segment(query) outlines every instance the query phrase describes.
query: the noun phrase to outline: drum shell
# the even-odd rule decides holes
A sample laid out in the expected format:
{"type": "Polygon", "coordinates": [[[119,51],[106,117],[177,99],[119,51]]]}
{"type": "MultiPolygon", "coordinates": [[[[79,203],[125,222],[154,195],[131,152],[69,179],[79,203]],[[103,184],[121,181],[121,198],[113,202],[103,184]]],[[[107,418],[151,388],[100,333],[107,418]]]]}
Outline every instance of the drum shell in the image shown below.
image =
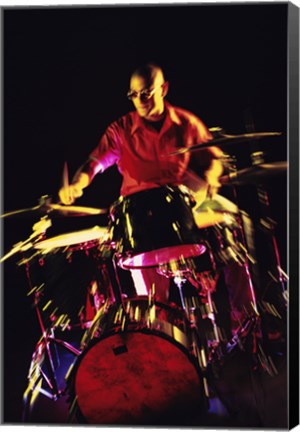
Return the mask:
{"type": "Polygon", "coordinates": [[[205,248],[201,243],[200,235],[195,223],[191,208],[192,204],[190,195],[174,187],[166,186],[136,193],[119,199],[111,208],[110,238],[115,245],[116,253],[120,260],[120,266],[132,268],[155,266],[169,260],[198,255],[203,252],[205,248]],[[160,250],[167,251],[162,254],[168,258],[160,262],[160,255],[151,254],[151,252],[160,250]],[[127,258],[140,256],[140,265],[127,258]],[[167,249],[173,248],[172,252],[168,253],[167,249]]]}
{"type": "Polygon", "coordinates": [[[122,326],[122,317],[116,319],[120,310],[120,306],[114,305],[85,332],[89,335],[84,340],[83,351],[72,371],[69,383],[71,396],[76,399],[75,410],[81,421],[92,424],[151,425],[158,424],[178,424],[195,411],[199,412],[203,406],[203,387],[200,370],[195,358],[191,353],[191,338],[189,327],[179,308],[173,308],[159,303],[149,305],[148,298],[136,297],[138,298],[125,300],[124,309],[128,310],[126,327],[122,326]],[[148,319],[147,314],[152,307],[156,316],[151,325],[147,324],[148,319]],[[141,310],[138,318],[136,313],[137,309],[141,310]]]}
{"type": "Polygon", "coordinates": [[[169,336],[189,350],[189,324],[181,308],[174,305],[171,306],[161,302],[151,301],[150,297],[146,296],[138,296],[123,300],[123,305],[116,303],[108,304],[97,314],[82,340],[82,349],[86,348],[93,339],[99,339],[102,335],[122,331],[129,331],[133,329],[139,329],[145,331],[151,330],[152,333],[157,328],[159,332],[169,336]]]}
{"type": "Polygon", "coordinates": [[[32,255],[25,258],[30,289],[29,292],[33,299],[34,304],[38,307],[45,327],[63,327],[67,328],[85,326],[87,322],[92,320],[98,310],[107,297],[111,296],[111,288],[108,270],[108,260],[100,249],[97,241],[93,241],[81,248],[77,244],[74,249],[70,248],[58,248],[48,252],[38,250],[32,255]]]}
{"type": "Polygon", "coordinates": [[[201,230],[201,236],[206,246],[206,252],[200,256],[194,259],[197,271],[217,270],[235,262],[242,265],[247,261],[247,249],[243,246],[244,242],[242,229],[238,224],[228,225],[223,224],[223,225],[212,226],[201,230]]]}

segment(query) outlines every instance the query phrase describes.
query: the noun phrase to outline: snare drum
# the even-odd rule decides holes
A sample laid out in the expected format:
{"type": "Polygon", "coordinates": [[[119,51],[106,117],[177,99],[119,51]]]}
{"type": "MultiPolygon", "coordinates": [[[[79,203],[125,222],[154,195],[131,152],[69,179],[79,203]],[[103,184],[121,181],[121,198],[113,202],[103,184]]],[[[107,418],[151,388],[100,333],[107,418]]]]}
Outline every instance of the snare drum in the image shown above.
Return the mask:
{"type": "Polygon", "coordinates": [[[175,260],[179,260],[200,255],[205,252],[205,247],[200,238],[191,209],[192,205],[191,198],[188,193],[176,187],[166,186],[140,192],[121,198],[112,206],[110,214],[111,218],[111,238],[115,247],[118,263],[123,269],[130,269],[157,266],[175,260]]]}
{"type": "Polygon", "coordinates": [[[79,357],[71,373],[68,385],[72,396],[74,412],[81,421],[91,424],[112,425],[129,425],[180,424],[203,407],[203,384],[200,371],[195,358],[191,353],[191,330],[181,309],[160,303],[150,303],[148,297],[138,297],[125,300],[123,305],[113,304],[95,319],[92,325],[86,332],[86,336],[83,340],[82,353],[79,357]]]}

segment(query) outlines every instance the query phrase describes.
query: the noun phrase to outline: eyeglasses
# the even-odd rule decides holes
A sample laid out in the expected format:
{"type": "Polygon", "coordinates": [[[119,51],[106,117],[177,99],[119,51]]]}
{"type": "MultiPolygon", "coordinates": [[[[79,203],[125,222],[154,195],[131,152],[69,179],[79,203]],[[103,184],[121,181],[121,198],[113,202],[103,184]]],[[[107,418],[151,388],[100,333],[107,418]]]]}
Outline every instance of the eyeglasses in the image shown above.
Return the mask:
{"type": "Polygon", "coordinates": [[[145,101],[149,100],[160,87],[162,87],[162,85],[160,85],[152,89],[147,89],[147,88],[138,92],[132,90],[128,91],[127,96],[128,99],[131,100],[135,99],[138,97],[140,97],[141,101],[145,101]]]}

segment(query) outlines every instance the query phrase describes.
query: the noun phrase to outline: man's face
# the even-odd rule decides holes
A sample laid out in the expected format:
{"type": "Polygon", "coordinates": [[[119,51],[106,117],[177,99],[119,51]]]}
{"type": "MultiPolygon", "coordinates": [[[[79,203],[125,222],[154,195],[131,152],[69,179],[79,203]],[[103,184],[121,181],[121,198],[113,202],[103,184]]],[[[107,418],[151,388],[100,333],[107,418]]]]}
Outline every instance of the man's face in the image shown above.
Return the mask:
{"type": "Polygon", "coordinates": [[[165,84],[163,79],[160,75],[156,75],[156,77],[149,83],[142,77],[135,75],[133,75],[130,82],[130,87],[131,99],[139,115],[144,118],[151,121],[155,121],[163,113],[164,109],[165,84]]]}

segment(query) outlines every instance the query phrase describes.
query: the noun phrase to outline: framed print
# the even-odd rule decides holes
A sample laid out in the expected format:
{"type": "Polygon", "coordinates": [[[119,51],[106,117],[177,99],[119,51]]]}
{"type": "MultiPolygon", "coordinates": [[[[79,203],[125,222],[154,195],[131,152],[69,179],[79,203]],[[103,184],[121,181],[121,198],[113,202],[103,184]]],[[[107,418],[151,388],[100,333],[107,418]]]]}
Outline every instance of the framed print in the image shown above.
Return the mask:
{"type": "Polygon", "coordinates": [[[2,246],[1,257],[2,285],[2,420],[3,424],[68,425],[210,428],[287,429],[299,424],[299,325],[298,308],[299,264],[299,8],[290,2],[154,4],[18,7],[2,7],[3,110],[2,159],[2,246]]]}

